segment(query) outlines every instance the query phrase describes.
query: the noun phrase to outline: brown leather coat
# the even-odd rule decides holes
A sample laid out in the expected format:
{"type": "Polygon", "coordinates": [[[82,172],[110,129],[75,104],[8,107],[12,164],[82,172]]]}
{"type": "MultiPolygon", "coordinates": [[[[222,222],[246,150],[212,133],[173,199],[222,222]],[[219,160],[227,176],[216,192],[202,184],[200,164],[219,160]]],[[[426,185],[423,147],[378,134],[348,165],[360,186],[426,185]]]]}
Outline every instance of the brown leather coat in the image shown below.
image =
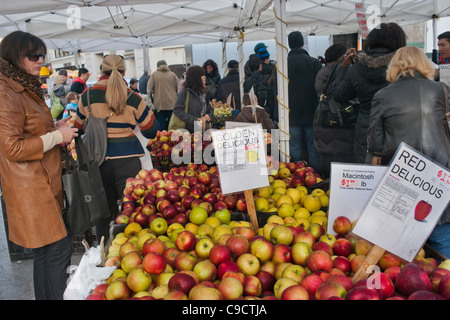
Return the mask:
{"type": "Polygon", "coordinates": [[[10,241],[26,248],[38,248],[57,241],[65,237],[67,233],[62,216],[63,192],[61,177],[62,167],[60,147],[56,147],[43,154],[43,143],[39,136],[56,129],[50,111],[46,104],[33,93],[18,83],[0,74],[0,165],[1,187],[6,205],[10,241]]]}

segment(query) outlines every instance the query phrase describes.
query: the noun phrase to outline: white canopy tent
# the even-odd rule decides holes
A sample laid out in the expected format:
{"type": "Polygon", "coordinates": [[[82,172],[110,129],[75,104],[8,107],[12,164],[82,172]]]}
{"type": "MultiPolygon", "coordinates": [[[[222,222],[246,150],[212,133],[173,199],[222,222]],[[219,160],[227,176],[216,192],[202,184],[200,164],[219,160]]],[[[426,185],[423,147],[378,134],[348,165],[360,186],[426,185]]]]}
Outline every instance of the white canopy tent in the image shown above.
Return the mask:
{"type": "Polygon", "coordinates": [[[326,35],[356,33],[359,29],[357,13],[362,13],[378,22],[395,22],[401,25],[411,24],[450,15],[450,0],[192,0],[188,1],[126,0],[0,0],[0,38],[16,30],[28,31],[45,40],[48,47],[73,52],[83,51],[88,52],[168,46],[175,45],[233,41],[256,40],[275,39],[277,43],[278,92],[280,125],[280,145],[281,159],[285,162],[289,157],[289,106],[287,90],[287,35],[290,31],[299,30],[304,34],[326,35]],[[365,9],[372,5],[379,10],[366,14],[365,9]],[[363,9],[356,9],[355,3],[363,3],[363,9]]]}

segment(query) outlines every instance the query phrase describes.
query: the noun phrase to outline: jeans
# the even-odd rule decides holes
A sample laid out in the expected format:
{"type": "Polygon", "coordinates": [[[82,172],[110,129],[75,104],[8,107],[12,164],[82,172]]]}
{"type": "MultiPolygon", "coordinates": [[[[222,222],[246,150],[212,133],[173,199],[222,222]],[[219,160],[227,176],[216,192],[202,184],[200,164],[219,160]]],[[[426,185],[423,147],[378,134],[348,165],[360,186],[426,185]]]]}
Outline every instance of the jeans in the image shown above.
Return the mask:
{"type": "Polygon", "coordinates": [[[100,170],[110,213],[110,217],[103,219],[96,224],[96,234],[98,243],[100,243],[102,235],[104,238],[104,242],[107,243],[109,236],[110,222],[114,220],[118,214],[118,206],[117,201],[122,199],[124,189],[126,184],[126,180],[131,177],[135,177],[137,173],[142,169],[139,157],[132,157],[130,158],[121,158],[104,161],[100,167],[100,170]]]}
{"type": "Polygon", "coordinates": [[[445,257],[450,258],[450,222],[437,225],[433,231],[428,239],[428,243],[431,247],[439,252],[445,256],[445,257]]]}
{"type": "Polygon", "coordinates": [[[290,162],[295,162],[303,160],[307,161],[309,166],[311,166],[317,173],[321,173],[321,168],[322,156],[316,151],[314,146],[313,131],[313,126],[292,126],[289,128],[290,140],[289,147],[291,158],[290,162]],[[307,150],[308,156],[303,152],[307,150]]]}
{"type": "Polygon", "coordinates": [[[167,130],[168,130],[168,128],[171,116],[173,111],[171,110],[159,110],[157,114],[157,120],[159,128],[160,131],[167,130]]]}
{"type": "Polygon", "coordinates": [[[33,274],[35,297],[36,300],[63,300],[64,292],[66,288],[69,275],[67,269],[70,265],[71,258],[73,250],[73,246],[72,237],[69,235],[62,239],[46,246],[34,249],[33,274]]]}

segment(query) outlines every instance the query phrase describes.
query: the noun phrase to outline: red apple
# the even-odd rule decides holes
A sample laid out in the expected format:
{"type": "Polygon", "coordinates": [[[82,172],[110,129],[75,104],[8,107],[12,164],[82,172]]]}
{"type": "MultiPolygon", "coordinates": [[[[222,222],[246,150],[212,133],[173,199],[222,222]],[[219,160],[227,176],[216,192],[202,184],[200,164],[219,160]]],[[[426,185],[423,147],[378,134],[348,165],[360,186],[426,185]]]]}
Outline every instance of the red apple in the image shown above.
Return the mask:
{"type": "Polygon", "coordinates": [[[416,291],[409,296],[407,300],[448,300],[441,295],[430,291],[424,290],[420,290],[416,291]]]}
{"type": "Polygon", "coordinates": [[[345,298],[347,292],[345,288],[340,283],[336,282],[323,282],[317,289],[315,294],[316,300],[327,300],[333,297],[345,298]]]}
{"type": "Polygon", "coordinates": [[[351,242],[344,238],[339,238],[333,243],[332,250],[335,255],[348,257],[353,251],[353,248],[351,242]]]}
{"type": "Polygon", "coordinates": [[[218,271],[217,275],[219,280],[221,280],[224,275],[228,272],[239,272],[239,267],[236,263],[236,262],[229,260],[225,260],[218,265],[218,271]]]}
{"type": "Polygon", "coordinates": [[[223,300],[224,298],[220,291],[217,289],[202,285],[199,284],[192,288],[189,294],[189,300],[223,300]]]}
{"type": "Polygon", "coordinates": [[[198,261],[197,257],[190,252],[180,252],[175,259],[174,263],[175,269],[183,271],[183,270],[188,271],[192,271],[195,265],[198,261]]]}
{"type": "Polygon", "coordinates": [[[176,203],[174,202],[180,201],[181,197],[179,194],[178,190],[169,190],[166,195],[166,199],[170,201],[172,203],[176,203]]]}
{"type": "Polygon", "coordinates": [[[233,257],[237,257],[244,253],[248,252],[249,248],[249,243],[247,239],[247,238],[242,235],[236,234],[234,234],[230,236],[226,242],[226,246],[228,246],[233,257]]]}
{"type": "Polygon", "coordinates": [[[152,252],[151,252],[144,256],[144,258],[142,263],[145,271],[151,274],[158,275],[162,273],[166,268],[167,267],[167,263],[163,256],[160,254],[152,252]]]}
{"type": "Polygon", "coordinates": [[[168,264],[173,267],[174,267],[174,263],[176,258],[180,252],[177,248],[173,247],[169,247],[171,248],[167,248],[164,252],[163,255],[167,263],[168,264]]]}
{"type": "Polygon", "coordinates": [[[271,261],[275,264],[290,262],[292,261],[292,258],[291,247],[285,244],[278,244],[274,246],[274,251],[271,261]]]}
{"type": "Polygon", "coordinates": [[[292,244],[295,244],[300,242],[304,242],[308,244],[311,248],[315,242],[315,237],[310,233],[306,231],[303,232],[300,232],[294,235],[294,238],[292,244]]]}
{"type": "Polygon", "coordinates": [[[352,226],[352,224],[350,220],[345,216],[338,216],[333,223],[333,229],[337,234],[342,235],[346,234],[351,230],[352,226]]]}
{"type": "Polygon", "coordinates": [[[276,280],[274,276],[268,272],[260,270],[256,275],[260,281],[261,285],[262,291],[268,290],[272,290],[276,280]]]}
{"type": "Polygon", "coordinates": [[[323,271],[328,272],[331,270],[332,266],[333,263],[331,258],[328,254],[323,251],[314,251],[308,256],[307,261],[307,265],[310,271],[312,272],[319,271],[323,271]]]}
{"type": "Polygon", "coordinates": [[[305,178],[305,181],[304,182],[306,187],[310,187],[314,186],[317,182],[317,177],[313,175],[309,175],[307,174],[305,178]]]}
{"type": "Polygon", "coordinates": [[[245,276],[244,285],[244,295],[247,296],[251,296],[258,297],[261,295],[262,291],[262,286],[260,281],[259,278],[254,275],[247,275],[245,276]]]}
{"type": "Polygon", "coordinates": [[[422,290],[431,290],[431,284],[430,279],[424,270],[420,267],[413,263],[409,263],[402,268],[395,281],[395,286],[397,290],[401,293],[405,295],[409,295],[415,291],[422,290]]]}
{"type": "Polygon", "coordinates": [[[187,195],[183,197],[181,201],[182,204],[186,209],[191,208],[192,201],[196,198],[192,195],[187,195]]]}
{"type": "Polygon", "coordinates": [[[350,277],[345,276],[345,275],[344,275],[337,274],[333,275],[325,281],[328,282],[335,282],[341,284],[345,289],[347,293],[353,286],[353,283],[350,277]]]}
{"type": "Polygon", "coordinates": [[[325,252],[330,256],[334,255],[333,254],[332,248],[331,248],[330,244],[324,241],[319,241],[313,244],[312,248],[313,251],[318,251],[320,250],[325,252]]]}
{"type": "Polygon", "coordinates": [[[423,221],[430,213],[432,209],[432,205],[427,202],[423,200],[420,200],[416,205],[415,210],[415,214],[414,216],[417,221],[423,221]]]}
{"type": "Polygon", "coordinates": [[[108,287],[105,294],[107,300],[125,300],[131,297],[131,291],[127,285],[126,281],[113,281],[108,287]]]}
{"type": "Polygon", "coordinates": [[[259,261],[263,263],[264,262],[268,261],[273,258],[274,252],[274,245],[264,238],[260,237],[261,238],[257,238],[253,241],[252,242],[250,246],[250,252],[259,259],[259,261]]]}
{"type": "Polygon", "coordinates": [[[440,280],[437,291],[440,295],[444,297],[445,299],[450,300],[450,275],[448,274],[447,274],[440,280]]]}
{"type": "Polygon", "coordinates": [[[195,234],[188,230],[183,230],[183,231],[179,233],[176,239],[175,244],[178,250],[186,252],[190,251],[195,249],[196,242],[196,238],[195,234]]]}
{"type": "Polygon", "coordinates": [[[231,259],[231,251],[229,247],[225,245],[216,245],[210,250],[210,254],[209,257],[212,263],[213,263],[217,266],[223,262],[231,259]]]}
{"type": "Polygon", "coordinates": [[[168,287],[169,291],[180,291],[186,294],[189,294],[190,290],[196,285],[196,283],[195,279],[191,276],[185,273],[176,272],[170,279],[168,283],[168,287]]]}
{"type": "Polygon", "coordinates": [[[222,279],[217,288],[222,294],[225,300],[232,300],[240,298],[243,294],[244,290],[243,285],[239,280],[233,277],[226,277],[222,279]]]}
{"type": "Polygon", "coordinates": [[[344,256],[336,256],[333,260],[333,268],[336,268],[342,271],[345,275],[349,275],[351,271],[351,266],[350,262],[348,258],[344,256]]]}
{"type": "Polygon", "coordinates": [[[317,289],[324,281],[319,275],[315,274],[312,274],[305,277],[300,284],[302,286],[306,289],[310,295],[310,296],[315,297],[315,296],[317,289]]]}
{"type": "Polygon", "coordinates": [[[384,270],[383,272],[388,275],[391,280],[394,284],[396,278],[400,272],[401,271],[401,267],[399,266],[391,266],[384,270]]]}
{"type": "Polygon", "coordinates": [[[303,286],[299,285],[293,285],[283,290],[283,291],[281,295],[281,300],[309,300],[310,298],[309,299],[310,296],[308,292],[303,286]]]}
{"type": "Polygon", "coordinates": [[[218,201],[212,206],[214,207],[214,211],[218,211],[224,209],[228,209],[228,208],[225,202],[223,201],[218,201]]]}
{"type": "Polygon", "coordinates": [[[347,293],[346,298],[346,300],[382,300],[382,296],[380,292],[377,290],[370,289],[364,286],[359,286],[355,287],[355,286],[347,293]]]}
{"type": "Polygon", "coordinates": [[[141,250],[142,256],[144,256],[151,252],[154,252],[162,255],[163,254],[165,250],[165,246],[163,242],[160,239],[156,238],[151,238],[147,240],[146,240],[143,245],[141,250]]]}
{"type": "Polygon", "coordinates": [[[236,207],[237,200],[235,196],[231,195],[225,197],[224,201],[227,206],[228,210],[234,210],[236,207]]]}
{"type": "Polygon", "coordinates": [[[236,208],[238,211],[245,212],[247,211],[247,205],[245,199],[240,199],[238,200],[237,200],[236,204],[236,208]]]}
{"type": "Polygon", "coordinates": [[[86,298],[86,300],[107,300],[106,295],[104,294],[94,293],[89,294],[86,298]]]}
{"type": "Polygon", "coordinates": [[[446,275],[450,274],[450,271],[446,269],[442,268],[436,268],[430,278],[431,283],[431,287],[432,291],[437,292],[438,292],[438,287],[440,282],[446,275]]]}

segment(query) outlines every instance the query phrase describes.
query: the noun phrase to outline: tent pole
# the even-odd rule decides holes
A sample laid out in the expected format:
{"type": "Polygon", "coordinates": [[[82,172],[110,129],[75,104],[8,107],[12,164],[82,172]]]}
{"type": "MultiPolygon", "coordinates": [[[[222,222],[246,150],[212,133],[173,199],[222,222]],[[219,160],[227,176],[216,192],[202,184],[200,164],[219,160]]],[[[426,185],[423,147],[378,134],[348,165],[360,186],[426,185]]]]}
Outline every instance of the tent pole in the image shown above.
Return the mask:
{"type": "Polygon", "coordinates": [[[238,50],[238,57],[239,75],[239,79],[240,97],[241,105],[237,106],[240,110],[242,108],[243,94],[244,90],[243,89],[243,83],[245,79],[244,68],[244,52],[243,48],[244,42],[244,34],[243,29],[239,27],[237,31],[238,33],[238,44],[237,48],[238,50]]]}
{"type": "Polygon", "coordinates": [[[289,111],[288,88],[288,72],[287,57],[288,53],[287,42],[287,33],[286,29],[287,25],[286,20],[286,0],[275,0],[273,9],[275,17],[276,45],[276,53],[277,83],[278,95],[277,93],[279,120],[280,139],[279,143],[280,159],[281,162],[290,162],[289,143],[290,138],[289,131],[289,111]]]}

